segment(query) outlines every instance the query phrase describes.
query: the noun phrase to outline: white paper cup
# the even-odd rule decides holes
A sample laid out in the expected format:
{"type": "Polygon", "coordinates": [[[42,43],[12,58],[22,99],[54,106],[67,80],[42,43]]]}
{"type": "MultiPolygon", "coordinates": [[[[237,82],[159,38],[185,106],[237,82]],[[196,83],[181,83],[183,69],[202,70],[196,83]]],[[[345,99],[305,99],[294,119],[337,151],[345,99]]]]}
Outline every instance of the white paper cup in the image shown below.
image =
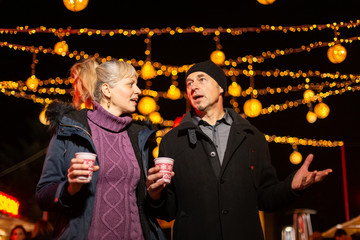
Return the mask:
{"type": "Polygon", "coordinates": [[[90,181],[92,179],[93,171],[94,166],[96,158],[97,155],[93,153],[87,152],[77,152],[79,153],[75,153],[75,157],[79,159],[83,159],[85,164],[89,166],[88,170],[90,171],[88,177],[84,176],[79,176],[78,179],[81,180],[88,180],[90,181]]]}
{"type": "Polygon", "coordinates": [[[163,173],[163,177],[162,178],[166,183],[170,183],[171,181],[171,175],[173,167],[174,159],[167,157],[159,157],[155,159],[154,158],[155,166],[160,166],[160,173],[163,173]]]}

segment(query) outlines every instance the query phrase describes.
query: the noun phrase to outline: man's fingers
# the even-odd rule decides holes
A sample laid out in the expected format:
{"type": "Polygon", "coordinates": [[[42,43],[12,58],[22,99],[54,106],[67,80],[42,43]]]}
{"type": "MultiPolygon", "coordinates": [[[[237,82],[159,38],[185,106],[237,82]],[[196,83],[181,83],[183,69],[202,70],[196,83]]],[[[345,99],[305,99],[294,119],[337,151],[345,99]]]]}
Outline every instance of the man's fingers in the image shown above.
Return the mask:
{"type": "Polygon", "coordinates": [[[313,159],[313,154],[309,154],[306,158],[301,168],[309,169],[309,167],[313,159]]]}
{"type": "Polygon", "coordinates": [[[317,182],[321,182],[326,176],[332,172],[332,169],[328,169],[318,172],[315,180],[317,182]]]}
{"type": "Polygon", "coordinates": [[[151,184],[147,187],[147,191],[149,192],[153,192],[160,191],[165,188],[166,185],[163,179],[160,179],[160,180],[151,184]]]}
{"type": "Polygon", "coordinates": [[[160,171],[160,168],[157,166],[154,167],[149,169],[148,174],[149,175],[154,174],[160,171]]]}

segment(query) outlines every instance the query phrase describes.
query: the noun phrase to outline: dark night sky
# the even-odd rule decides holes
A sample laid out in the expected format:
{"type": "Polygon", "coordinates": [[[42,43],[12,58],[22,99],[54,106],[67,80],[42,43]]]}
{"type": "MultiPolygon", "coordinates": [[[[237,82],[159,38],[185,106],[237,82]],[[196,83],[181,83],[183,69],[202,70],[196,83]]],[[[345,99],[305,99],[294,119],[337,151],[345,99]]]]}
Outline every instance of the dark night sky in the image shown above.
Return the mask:
{"type": "MultiPolygon", "coordinates": [[[[359,19],[360,1],[342,0],[317,1],[303,0],[277,0],[273,5],[263,6],[255,0],[213,2],[146,2],[100,1],[90,0],[89,6],[83,12],[73,13],[64,8],[62,1],[28,1],[24,2],[0,0],[0,28],[13,28],[17,26],[67,28],[99,28],[104,29],[148,27],[152,28],[201,26],[206,27],[258,27],[262,24],[287,26],[309,24],[324,24],[359,19]]],[[[291,136],[314,139],[345,140],[349,192],[350,216],[354,217],[360,214],[360,191],[358,186],[360,163],[357,151],[360,145],[358,124],[360,120],[360,94],[356,91],[329,97],[323,100],[331,109],[328,118],[309,124],[305,118],[308,109],[306,105],[280,112],[262,116],[249,120],[263,132],[270,135],[291,136]]],[[[343,197],[340,148],[319,148],[298,146],[304,158],[308,153],[314,153],[315,157],[310,169],[320,169],[331,168],[335,171],[322,183],[316,185],[307,191],[292,205],[283,210],[268,216],[279,226],[292,223],[291,216],[285,213],[291,208],[309,208],[317,210],[317,214],[312,216],[314,230],[323,231],[345,220],[343,197]]],[[[0,172],[26,159],[47,147],[50,136],[49,132],[38,120],[38,116],[43,106],[25,99],[10,97],[0,94],[0,101],[2,112],[0,142],[0,172]]],[[[226,57],[233,58],[250,54],[257,56],[263,51],[298,47],[317,41],[332,41],[334,32],[328,30],[286,34],[275,32],[257,34],[250,33],[239,36],[221,35],[221,41],[226,57]]],[[[360,46],[359,42],[344,45],[348,52],[348,57],[343,63],[335,65],[329,62],[326,56],[327,48],[320,48],[307,52],[280,57],[254,65],[254,69],[261,70],[275,69],[297,71],[318,70],[322,72],[355,74],[359,74],[359,66],[360,46]]],[[[216,46],[211,36],[202,36],[198,34],[153,36],[152,59],[165,64],[183,65],[207,59],[216,46]]],[[[40,157],[19,169],[2,177],[0,181],[0,190],[17,197],[22,202],[21,215],[34,220],[42,215],[34,203],[33,194],[35,185],[38,180],[44,158],[40,157]]],[[[98,52],[102,55],[127,58],[144,59],[144,36],[136,37],[103,37],[70,36],[67,40],[71,50],[82,50],[92,53],[98,52]]],[[[16,51],[6,48],[0,48],[0,81],[11,81],[26,80],[30,74],[31,53],[16,51]]],[[[75,60],[47,54],[37,54],[39,61],[36,67],[36,76],[42,80],[55,77],[66,78],[75,60]]],[[[291,146],[269,143],[272,159],[281,180],[298,168],[287,160],[292,150],[291,146]]],[[[22,34],[12,35],[0,34],[0,40],[19,44],[52,47],[59,40],[51,34],[22,34]]],[[[160,112],[164,118],[172,119],[183,114],[185,110],[185,101],[168,102],[170,100],[160,100],[160,112]]],[[[294,85],[303,81],[286,78],[269,78],[255,77],[255,87],[294,85]]],[[[301,98],[301,92],[297,93],[258,97],[264,106],[301,98]]],[[[169,77],[153,79],[154,89],[166,89],[170,81],[169,77]]],[[[359,28],[348,29],[340,29],[340,37],[351,37],[360,35],[359,28]]],[[[245,87],[248,83],[248,78],[241,76],[237,79],[245,87]]],[[[247,64],[239,64],[240,69],[246,68],[247,64]]],[[[314,77],[313,82],[325,81],[314,77]]],[[[244,104],[244,99],[239,98],[240,105],[244,104]]],[[[183,75],[179,74],[179,83],[183,79],[183,75]]]]}

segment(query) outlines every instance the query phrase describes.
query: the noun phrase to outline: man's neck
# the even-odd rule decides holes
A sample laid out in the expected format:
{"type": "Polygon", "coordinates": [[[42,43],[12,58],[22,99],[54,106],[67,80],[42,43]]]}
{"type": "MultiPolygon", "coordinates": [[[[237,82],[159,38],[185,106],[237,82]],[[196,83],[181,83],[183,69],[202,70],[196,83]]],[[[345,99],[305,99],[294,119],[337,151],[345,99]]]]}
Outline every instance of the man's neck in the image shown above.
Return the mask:
{"type": "Polygon", "coordinates": [[[225,112],[224,111],[223,107],[215,109],[214,109],[207,111],[199,111],[195,109],[196,113],[201,119],[205,121],[211,125],[215,125],[217,120],[219,120],[224,117],[225,112]]]}

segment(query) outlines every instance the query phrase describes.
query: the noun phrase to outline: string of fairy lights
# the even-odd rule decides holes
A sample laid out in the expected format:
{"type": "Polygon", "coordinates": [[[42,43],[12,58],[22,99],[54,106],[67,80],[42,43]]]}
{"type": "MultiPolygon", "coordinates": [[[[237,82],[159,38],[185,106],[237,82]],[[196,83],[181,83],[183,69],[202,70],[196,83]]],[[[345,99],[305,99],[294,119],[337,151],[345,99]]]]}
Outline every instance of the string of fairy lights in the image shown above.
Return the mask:
{"type": "MultiPolygon", "coordinates": [[[[56,43],[54,47],[30,46],[1,41],[0,46],[14,50],[32,53],[33,57],[31,76],[25,81],[0,81],[1,92],[5,95],[28,99],[46,106],[58,96],[72,95],[72,78],[63,79],[59,77],[42,80],[38,79],[35,74],[35,66],[38,62],[37,55],[42,54],[51,54],[78,60],[93,57],[98,59],[102,62],[113,60],[125,61],[137,68],[139,76],[145,80],[145,87],[142,91],[143,96],[138,103],[139,114],[134,114],[134,119],[149,120],[163,128],[157,134],[159,144],[162,136],[176,124],[176,120],[165,120],[157,110],[157,99],[162,98],[173,100],[184,99],[188,102],[185,92],[180,90],[177,80],[179,74],[184,73],[190,68],[191,64],[177,66],[151,61],[153,36],[167,34],[171,35],[192,33],[205,35],[213,35],[216,47],[210,56],[211,60],[223,68],[225,73],[231,80],[226,96],[230,98],[230,103],[237,112],[241,113],[238,98],[241,97],[251,97],[244,103],[242,116],[247,117],[253,117],[283,111],[305,105],[310,108],[306,118],[309,123],[313,123],[318,119],[325,119],[328,115],[331,109],[322,101],[328,97],[360,90],[360,74],[329,73],[319,71],[261,70],[254,70],[254,64],[287,55],[303,52],[309,52],[317,48],[328,48],[327,56],[332,63],[337,64],[345,60],[347,54],[346,49],[342,44],[349,44],[360,40],[360,35],[346,38],[338,38],[340,29],[344,28],[351,29],[359,26],[360,20],[355,21],[317,25],[285,26],[277,26],[263,25],[259,27],[243,28],[206,28],[193,26],[188,28],[169,28],[111,29],[112,30],[82,28],[78,29],[66,28],[47,28],[43,26],[36,28],[23,27],[19,26],[13,29],[0,28],[0,35],[35,34],[53,34],[61,40],[56,43]],[[331,29],[334,33],[334,40],[326,42],[319,41],[293,48],[279,49],[272,51],[265,51],[257,56],[249,55],[226,59],[220,40],[220,34],[229,34],[233,36],[237,36],[252,32],[259,33],[273,31],[288,33],[306,32],[326,29],[331,29]],[[101,36],[108,36],[121,35],[129,37],[146,36],[144,41],[146,47],[144,60],[117,58],[113,56],[103,56],[99,53],[90,54],[80,50],[69,51],[69,46],[65,39],[70,35],[101,36]],[[258,96],[278,94],[286,94],[303,91],[303,98],[295,100],[288,100],[283,103],[273,104],[267,107],[263,107],[258,96]],[[290,84],[286,86],[255,88],[255,77],[270,78],[304,79],[303,83],[290,84]],[[158,76],[170,77],[171,84],[167,91],[151,90],[152,82],[158,76]],[[239,78],[249,77],[249,87],[242,89],[239,78]],[[323,82],[311,82],[316,78],[324,80],[323,82]],[[246,68],[238,68],[242,64],[248,64],[246,68]]],[[[342,141],[319,140],[284,136],[265,135],[266,141],[293,145],[294,154],[298,154],[297,145],[319,147],[336,147],[344,145],[342,141]]],[[[295,164],[301,163],[301,155],[295,160],[290,160],[295,164]]],[[[40,115],[41,120],[45,125],[44,111],[40,115]]]]}

